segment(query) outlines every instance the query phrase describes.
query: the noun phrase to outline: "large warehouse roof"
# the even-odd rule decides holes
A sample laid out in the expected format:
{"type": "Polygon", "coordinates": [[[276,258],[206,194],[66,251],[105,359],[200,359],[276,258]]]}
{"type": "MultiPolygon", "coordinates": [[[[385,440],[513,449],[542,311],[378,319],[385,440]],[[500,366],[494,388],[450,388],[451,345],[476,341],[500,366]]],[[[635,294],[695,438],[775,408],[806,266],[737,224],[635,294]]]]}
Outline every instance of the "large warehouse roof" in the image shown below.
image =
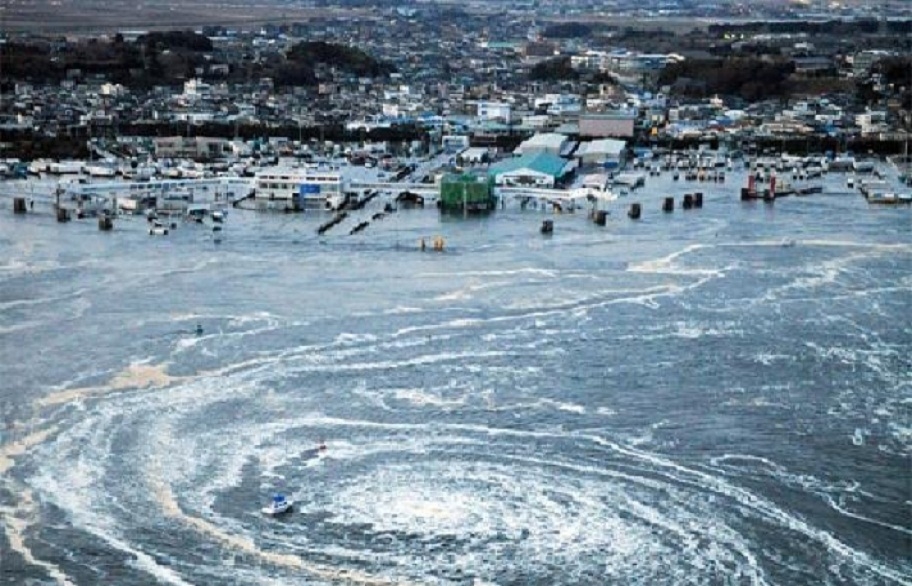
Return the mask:
{"type": "Polygon", "coordinates": [[[505,160],[494,165],[489,169],[489,174],[494,176],[512,173],[522,170],[528,170],[545,175],[550,175],[556,178],[560,178],[564,173],[568,161],[560,157],[546,153],[538,153],[505,160]]]}

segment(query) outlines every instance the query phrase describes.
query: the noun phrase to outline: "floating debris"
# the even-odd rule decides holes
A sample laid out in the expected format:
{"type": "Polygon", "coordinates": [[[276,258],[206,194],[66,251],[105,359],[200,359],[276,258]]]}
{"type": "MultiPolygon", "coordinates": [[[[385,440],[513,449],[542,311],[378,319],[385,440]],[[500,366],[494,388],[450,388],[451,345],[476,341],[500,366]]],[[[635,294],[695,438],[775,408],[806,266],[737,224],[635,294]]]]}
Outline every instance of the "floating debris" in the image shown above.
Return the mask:
{"type": "Polygon", "coordinates": [[[333,218],[319,227],[317,233],[321,235],[333,227],[337,225],[343,221],[348,215],[348,213],[343,211],[338,214],[333,218]]]}
{"type": "Polygon", "coordinates": [[[357,233],[363,230],[368,226],[369,226],[370,222],[366,221],[362,221],[354,227],[351,230],[349,234],[352,235],[357,233]]]}

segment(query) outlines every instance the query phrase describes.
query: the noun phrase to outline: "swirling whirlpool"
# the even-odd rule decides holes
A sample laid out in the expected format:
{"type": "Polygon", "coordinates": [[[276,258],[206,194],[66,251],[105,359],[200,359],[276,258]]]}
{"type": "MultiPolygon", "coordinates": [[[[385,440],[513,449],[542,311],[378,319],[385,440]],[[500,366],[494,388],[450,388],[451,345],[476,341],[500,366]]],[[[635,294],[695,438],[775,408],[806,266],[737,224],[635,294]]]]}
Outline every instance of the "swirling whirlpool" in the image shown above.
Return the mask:
{"type": "MultiPolygon", "coordinates": [[[[303,580],[308,583],[455,583],[540,584],[568,583],[713,584],[723,580],[754,585],[812,578],[815,566],[804,557],[822,548],[841,575],[856,583],[876,583],[893,571],[727,478],[717,468],[679,463],[603,433],[565,430],[561,424],[515,425],[512,421],[522,404],[498,404],[490,397],[475,405],[449,381],[420,389],[385,385],[383,377],[366,378],[365,373],[388,366],[372,360],[378,341],[368,338],[339,340],[329,349],[308,348],[261,356],[214,371],[184,377],[165,374],[163,365],[134,365],[119,384],[66,395],[53,440],[34,445],[27,484],[42,493],[43,503],[66,514],[78,531],[107,546],[92,571],[102,577],[116,567],[168,583],[250,583],[303,580]],[[280,519],[265,518],[258,510],[276,490],[295,500],[296,511],[280,519]],[[311,384],[313,371],[337,368],[341,389],[311,384]],[[348,358],[343,365],[329,366],[342,354],[348,358]]],[[[455,356],[427,353],[418,362],[446,364],[455,356]]],[[[421,335],[397,344],[414,347],[429,342],[421,335]]],[[[49,528],[41,538],[62,544],[49,528]]]]}
{"type": "MultiPolygon", "coordinates": [[[[662,220],[615,224],[616,238],[579,221],[548,241],[527,246],[524,229],[537,234],[539,218],[513,214],[448,228],[463,250],[434,256],[400,250],[398,232],[376,230],[387,244],[289,243],[274,218],[232,219],[231,256],[173,238],[176,254],[150,255],[147,243],[104,248],[104,259],[85,266],[68,248],[83,240],[40,238],[31,266],[8,265],[0,277],[0,320],[2,388],[0,442],[0,578],[58,584],[208,584],[675,585],[912,584],[909,510],[909,365],[907,217],[860,215],[839,197],[799,198],[792,208],[777,202],[775,222],[707,187],[707,208],[698,215],[668,214],[662,220]],[[275,491],[287,494],[296,508],[278,519],[260,513],[275,491]],[[494,238],[472,246],[482,228],[494,238]],[[847,230],[857,240],[832,239],[847,230]]],[[[416,223],[403,239],[423,236],[425,228],[416,214],[399,221],[416,223]]]]}

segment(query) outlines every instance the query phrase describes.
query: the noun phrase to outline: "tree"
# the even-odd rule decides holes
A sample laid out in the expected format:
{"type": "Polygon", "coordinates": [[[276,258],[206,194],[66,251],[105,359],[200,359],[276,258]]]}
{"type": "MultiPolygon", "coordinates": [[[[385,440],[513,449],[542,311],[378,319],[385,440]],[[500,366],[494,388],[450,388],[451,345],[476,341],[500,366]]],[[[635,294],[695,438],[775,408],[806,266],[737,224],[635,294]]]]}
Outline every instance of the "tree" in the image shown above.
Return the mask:
{"type": "Polygon", "coordinates": [[[794,66],[791,62],[783,60],[775,61],[746,57],[731,57],[723,59],[696,59],[671,64],[664,69],[659,78],[659,85],[670,85],[676,88],[676,93],[694,97],[708,97],[714,95],[736,96],[748,101],[759,101],[787,96],[789,92],[789,77],[794,70],[794,66]]]}
{"type": "Polygon", "coordinates": [[[559,23],[548,26],[543,32],[543,36],[547,38],[580,38],[589,37],[592,33],[592,26],[578,22],[568,22],[566,23],[559,23]]]}
{"type": "Polygon", "coordinates": [[[395,71],[395,67],[391,64],[377,60],[360,49],[321,41],[303,42],[294,45],[287,54],[288,61],[300,64],[326,64],[355,75],[375,77],[386,75],[395,71]]]}
{"type": "Polygon", "coordinates": [[[531,80],[546,81],[578,80],[579,74],[571,65],[571,61],[569,55],[543,61],[532,67],[529,76],[531,80]]]}

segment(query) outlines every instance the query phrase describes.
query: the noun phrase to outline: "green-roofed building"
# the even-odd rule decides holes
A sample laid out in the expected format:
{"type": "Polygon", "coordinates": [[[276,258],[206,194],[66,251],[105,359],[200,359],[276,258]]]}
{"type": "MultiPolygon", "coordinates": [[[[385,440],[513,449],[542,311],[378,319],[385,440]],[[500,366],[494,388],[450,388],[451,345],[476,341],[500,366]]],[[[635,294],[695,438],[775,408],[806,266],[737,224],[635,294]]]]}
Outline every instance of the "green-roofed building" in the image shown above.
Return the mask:
{"type": "Polygon", "coordinates": [[[472,175],[467,174],[452,174],[444,176],[441,182],[440,201],[441,211],[485,212],[496,209],[496,197],[493,191],[493,182],[489,177],[472,175]]]}
{"type": "Polygon", "coordinates": [[[573,170],[574,166],[572,162],[555,155],[547,153],[535,153],[502,161],[490,167],[488,171],[489,176],[498,186],[517,186],[549,188],[561,183],[573,170]]]}

